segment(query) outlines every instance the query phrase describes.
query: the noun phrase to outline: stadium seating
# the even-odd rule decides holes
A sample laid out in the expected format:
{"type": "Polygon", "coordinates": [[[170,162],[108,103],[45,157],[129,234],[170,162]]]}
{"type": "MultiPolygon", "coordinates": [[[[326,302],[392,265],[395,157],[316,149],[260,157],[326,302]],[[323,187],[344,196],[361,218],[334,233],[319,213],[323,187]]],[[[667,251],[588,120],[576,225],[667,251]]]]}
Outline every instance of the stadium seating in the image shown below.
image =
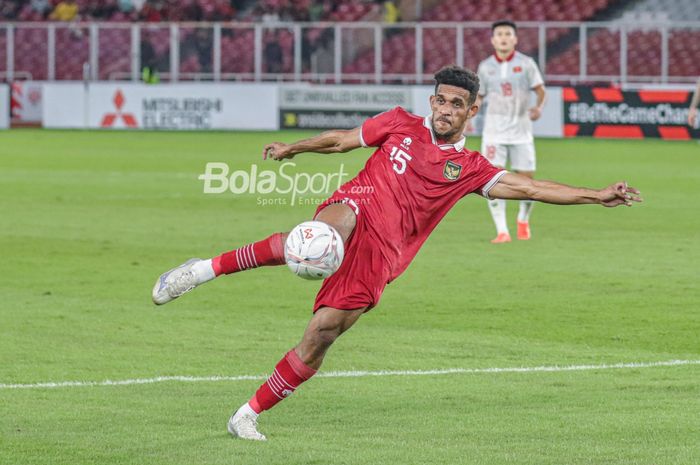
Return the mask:
{"type": "Polygon", "coordinates": [[[700,62],[697,57],[700,57],[700,32],[681,31],[677,31],[670,34],[669,43],[669,74],[675,76],[700,76],[700,62]]]}
{"type": "MultiPolygon", "coordinates": [[[[252,74],[255,70],[254,63],[254,30],[250,28],[241,29],[229,28],[222,33],[222,62],[221,67],[222,73],[248,73],[252,74]]],[[[294,38],[292,31],[287,29],[279,29],[277,34],[272,30],[264,30],[263,40],[262,73],[293,73],[293,60],[294,38]],[[265,50],[271,43],[278,43],[282,53],[282,62],[279,69],[273,68],[266,58],[265,50]]]]}
{"type": "Polygon", "coordinates": [[[222,51],[221,64],[222,73],[252,73],[254,70],[254,31],[251,29],[225,29],[222,33],[221,47],[222,51]]]}
{"type": "Polygon", "coordinates": [[[131,67],[131,31],[127,28],[112,28],[106,27],[99,30],[99,54],[98,59],[99,79],[106,80],[120,76],[129,76],[131,67]]]}
{"type": "Polygon", "coordinates": [[[697,0],[642,0],[633,4],[629,10],[624,11],[621,17],[625,19],[629,19],[638,22],[657,22],[680,21],[700,21],[700,11],[697,0]]]}
{"type": "MultiPolygon", "coordinates": [[[[82,65],[89,60],[89,32],[66,25],[58,25],[56,31],[55,79],[82,79],[83,74],[82,65]]],[[[15,69],[19,76],[30,76],[34,79],[48,79],[47,33],[45,29],[18,27],[15,39],[15,69]]],[[[130,74],[131,63],[130,58],[131,38],[129,29],[102,25],[99,37],[99,79],[109,79],[130,74]]],[[[221,64],[222,73],[254,73],[254,28],[228,28],[224,25],[221,44],[222,51],[221,64]]],[[[281,29],[277,36],[269,29],[263,35],[263,52],[272,43],[279,43],[282,53],[282,62],[280,67],[268,64],[263,53],[262,73],[293,73],[294,39],[291,30],[281,29]]],[[[147,41],[154,53],[155,66],[162,74],[169,72],[169,27],[151,24],[142,28],[142,41],[147,41]]],[[[324,10],[322,19],[334,21],[357,21],[374,9],[374,3],[345,2],[329,2],[324,10]]],[[[181,28],[180,41],[181,46],[180,71],[185,76],[207,71],[196,54],[182,55],[182,45],[188,41],[193,32],[181,28]]],[[[234,15],[228,0],[194,0],[202,13],[202,19],[208,19],[216,12],[220,13],[215,19],[231,19],[225,15],[234,15]]],[[[268,14],[290,9],[290,5],[300,11],[307,11],[313,0],[266,0],[260,3],[260,9],[268,14]]],[[[130,22],[139,17],[139,12],[126,13],[115,10],[109,17],[97,19],[110,22],[130,22]]],[[[40,21],[48,19],[26,5],[21,11],[18,18],[23,21],[40,21]]],[[[189,10],[182,8],[176,10],[163,10],[161,19],[192,19],[185,16],[189,10]]],[[[78,0],[83,19],[91,19],[84,14],[100,3],[91,0],[78,0]]],[[[5,43],[4,33],[0,33],[0,45],[5,43]]],[[[251,20],[260,19],[251,15],[242,17],[251,20]]],[[[1,48],[0,54],[5,57],[5,47],[1,48]]]]}
{"type": "MultiPolygon", "coordinates": [[[[673,21],[700,21],[700,9],[696,0],[643,0],[633,3],[628,9],[621,12],[618,19],[624,20],[629,23],[638,24],[637,28],[628,31],[627,36],[628,51],[627,66],[627,75],[638,77],[658,76],[662,73],[661,54],[662,40],[660,32],[652,28],[662,25],[669,26],[669,75],[678,77],[685,76],[696,76],[700,74],[700,63],[697,59],[700,54],[700,31],[686,30],[673,26],[673,21]]],[[[587,74],[595,76],[618,76],[620,72],[620,32],[614,27],[603,29],[590,29],[586,46],[587,74]]],[[[566,75],[578,74],[580,45],[577,43],[564,52],[549,59],[547,65],[547,74],[566,75]]]]}
{"type": "MultiPolygon", "coordinates": [[[[441,66],[457,61],[457,31],[453,28],[439,28],[434,22],[447,21],[489,21],[496,17],[507,17],[517,21],[581,21],[590,19],[615,4],[616,0],[496,0],[492,2],[473,0],[440,0],[423,13],[421,20],[433,22],[423,26],[423,60],[420,69],[425,78],[441,66]]],[[[661,72],[661,34],[644,24],[669,25],[669,74],[673,76],[697,76],[700,72],[700,32],[674,27],[673,22],[679,20],[700,20],[700,11],[695,0],[641,0],[619,13],[619,17],[639,24],[639,28],[628,32],[627,76],[658,76],[661,72]]],[[[140,12],[125,13],[114,8],[99,29],[99,79],[125,78],[131,71],[131,31],[122,24],[109,27],[110,22],[128,23],[139,17],[140,12]]],[[[389,81],[411,82],[416,76],[416,31],[412,29],[398,26],[385,29],[382,48],[382,71],[389,81]]],[[[15,70],[18,76],[39,79],[48,79],[47,34],[45,29],[18,23],[15,34],[15,70]]],[[[83,63],[89,61],[89,30],[61,24],[56,29],[55,79],[83,79],[83,63]]],[[[613,27],[589,28],[587,44],[587,74],[595,76],[617,77],[620,72],[620,33],[613,27]]],[[[221,46],[221,70],[224,76],[243,73],[252,76],[254,72],[254,27],[233,28],[223,23],[221,46]]],[[[547,28],[547,75],[579,75],[580,46],[576,28],[547,28]]],[[[375,62],[373,36],[370,29],[354,30],[345,29],[342,39],[344,73],[367,75],[365,81],[373,80],[375,62]]],[[[264,28],[262,72],[273,76],[294,71],[294,37],[291,29],[274,29],[264,28]],[[270,63],[269,57],[282,56],[280,65],[270,63]]],[[[180,32],[180,71],[184,80],[211,71],[211,57],[200,48],[188,46],[195,33],[194,27],[183,27],[180,32]]],[[[142,40],[152,52],[151,64],[167,77],[170,58],[169,28],[166,24],[148,23],[142,29],[142,40]]],[[[353,21],[376,18],[377,3],[341,0],[322,3],[321,18],[334,21],[353,21]]],[[[162,20],[198,13],[202,18],[226,18],[235,14],[228,0],[192,0],[192,3],[180,2],[184,7],[162,11],[162,20]]],[[[462,46],[464,65],[473,69],[492,52],[489,27],[477,28],[465,28],[462,46]]],[[[318,0],[264,0],[255,9],[238,15],[254,20],[257,13],[284,15],[307,13],[318,0]]],[[[302,72],[310,72],[310,50],[322,42],[323,28],[305,28],[303,34],[302,72]]],[[[537,27],[520,27],[518,49],[536,58],[539,44],[537,27]]],[[[27,5],[19,10],[18,20],[33,20],[45,19],[27,5]]],[[[4,70],[6,61],[5,32],[0,28],[0,71],[4,70]]],[[[95,5],[106,2],[79,0],[81,11],[95,11],[95,5]]]]}
{"type": "Polygon", "coordinates": [[[607,7],[611,0],[574,0],[567,2],[563,2],[556,0],[524,0],[520,1],[508,0],[497,0],[490,2],[484,2],[476,0],[456,0],[449,2],[442,2],[423,16],[423,20],[428,21],[491,21],[495,18],[508,18],[514,21],[580,21],[591,17],[598,11],[607,7]]]}
{"type": "MultiPolygon", "coordinates": [[[[579,0],[568,2],[562,2],[555,0],[497,0],[493,2],[483,2],[476,0],[456,0],[447,2],[441,2],[423,15],[423,21],[490,21],[494,18],[505,17],[518,21],[546,20],[551,21],[584,21],[608,6],[613,0],[579,0]]],[[[386,38],[382,49],[383,67],[382,72],[389,74],[415,74],[416,70],[415,62],[416,40],[414,31],[397,33],[386,38]]],[[[426,28],[423,37],[423,73],[430,74],[446,64],[455,63],[457,50],[455,31],[426,28]]],[[[474,70],[480,61],[492,53],[492,47],[490,43],[490,29],[470,29],[464,35],[463,48],[464,52],[463,64],[474,70]]],[[[344,71],[350,73],[362,73],[373,72],[374,64],[374,50],[368,49],[353,62],[346,65],[344,71]]],[[[534,28],[520,28],[519,33],[519,49],[528,54],[536,54],[538,43],[538,31],[534,28]]],[[[553,42],[568,32],[567,28],[547,30],[547,42],[553,42]]]]}
{"type": "Polygon", "coordinates": [[[0,30],[0,78],[6,70],[7,57],[6,52],[7,52],[6,43],[6,34],[4,30],[0,30]]]}
{"type": "Polygon", "coordinates": [[[14,42],[15,48],[14,54],[15,60],[15,71],[19,73],[30,73],[32,78],[36,80],[43,80],[48,79],[47,64],[47,29],[18,27],[15,32],[14,42]]]}
{"type": "Polygon", "coordinates": [[[326,19],[333,21],[356,21],[361,19],[371,12],[374,4],[368,3],[359,3],[349,2],[340,4],[337,9],[329,14],[326,19]]]}

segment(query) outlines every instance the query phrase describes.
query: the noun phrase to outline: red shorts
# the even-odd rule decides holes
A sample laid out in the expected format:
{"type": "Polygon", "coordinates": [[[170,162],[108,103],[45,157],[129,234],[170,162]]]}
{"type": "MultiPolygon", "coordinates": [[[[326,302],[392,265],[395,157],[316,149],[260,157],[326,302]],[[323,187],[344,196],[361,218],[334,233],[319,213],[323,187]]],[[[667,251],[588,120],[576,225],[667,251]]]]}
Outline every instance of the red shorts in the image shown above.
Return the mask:
{"type": "Polygon", "coordinates": [[[355,203],[341,197],[331,197],[319,206],[314,217],[318,215],[323,208],[334,203],[346,203],[355,211],[357,222],[353,232],[345,245],[345,252],[343,261],[338,271],[324,281],[316,297],[313,312],[324,306],[342,310],[354,310],[363,308],[367,311],[376,306],[386,285],[390,279],[390,268],[381,251],[381,246],[367,227],[366,218],[355,203]]]}

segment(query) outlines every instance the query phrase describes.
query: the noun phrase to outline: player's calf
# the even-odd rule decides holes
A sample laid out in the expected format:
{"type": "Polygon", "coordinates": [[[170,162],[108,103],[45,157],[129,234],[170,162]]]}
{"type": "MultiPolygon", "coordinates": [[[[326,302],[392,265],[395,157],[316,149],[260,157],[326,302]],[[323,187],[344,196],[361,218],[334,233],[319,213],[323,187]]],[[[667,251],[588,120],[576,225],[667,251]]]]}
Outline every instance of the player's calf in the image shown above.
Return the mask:
{"type": "Polygon", "coordinates": [[[278,362],[269,378],[262,384],[248,402],[242,405],[230,418],[227,427],[230,434],[243,439],[258,440],[266,440],[265,436],[257,431],[257,420],[260,413],[270,409],[283,400],[292,395],[300,385],[314,376],[319,368],[328,349],[340,335],[352,326],[364,312],[364,308],[353,310],[340,310],[322,306],[313,316],[305,332],[301,342],[278,362]]]}
{"type": "Polygon", "coordinates": [[[355,310],[341,310],[328,307],[322,307],[317,310],[307,326],[302,339],[295,349],[303,363],[315,369],[319,369],[327,351],[337,338],[351,327],[360,317],[364,313],[365,309],[363,308],[355,310]]]}
{"type": "Polygon", "coordinates": [[[531,232],[529,222],[530,216],[534,205],[534,201],[521,201],[518,215],[517,220],[517,236],[519,240],[529,240],[531,237],[531,232]]]}

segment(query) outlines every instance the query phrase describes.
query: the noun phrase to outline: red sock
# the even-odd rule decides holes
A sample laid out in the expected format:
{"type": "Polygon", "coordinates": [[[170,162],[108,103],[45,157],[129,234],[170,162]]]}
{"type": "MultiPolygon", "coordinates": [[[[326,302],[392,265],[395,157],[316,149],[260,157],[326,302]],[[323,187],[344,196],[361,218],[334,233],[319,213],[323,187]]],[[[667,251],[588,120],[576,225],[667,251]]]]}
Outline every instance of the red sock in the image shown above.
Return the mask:
{"type": "Polygon", "coordinates": [[[249,402],[252,409],[257,413],[270,409],[279,402],[293,393],[299,385],[313,376],[317,372],[305,364],[292,348],[280,361],[276,366],[272,374],[265,383],[263,383],[249,402]]]}
{"type": "Polygon", "coordinates": [[[261,241],[253,243],[223,254],[212,259],[212,266],[216,276],[223,274],[229,274],[262,266],[277,265],[285,264],[283,241],[283,233],[276,233],[261,241]]]}

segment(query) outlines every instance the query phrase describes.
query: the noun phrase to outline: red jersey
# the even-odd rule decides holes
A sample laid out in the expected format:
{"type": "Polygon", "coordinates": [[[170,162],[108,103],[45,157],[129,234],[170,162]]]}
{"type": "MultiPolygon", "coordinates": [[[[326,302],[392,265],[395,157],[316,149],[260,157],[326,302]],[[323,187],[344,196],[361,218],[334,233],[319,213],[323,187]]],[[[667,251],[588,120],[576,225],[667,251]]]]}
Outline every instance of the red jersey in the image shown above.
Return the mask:
{"type": "Polygon", "coordinates": [[[430,116],[424,118],[409,113],[399,106],[365,121],[361,128],[361,142],[363,146],[378,147],[355,178],[344,184],[333,196],[347,199],[355,203],[356,211],[366,216],[369,231],[380,245],[381,252],[390,266],[390,280],[395,279],[405,270],[429,235],[451,208],[465,195],[476,192],[488,197],[488,192],[506,172],[493,166],[477,152],[468,151],[464,146],[464,139],[455,144],[440,144],[433,131],[430,116]]]}

